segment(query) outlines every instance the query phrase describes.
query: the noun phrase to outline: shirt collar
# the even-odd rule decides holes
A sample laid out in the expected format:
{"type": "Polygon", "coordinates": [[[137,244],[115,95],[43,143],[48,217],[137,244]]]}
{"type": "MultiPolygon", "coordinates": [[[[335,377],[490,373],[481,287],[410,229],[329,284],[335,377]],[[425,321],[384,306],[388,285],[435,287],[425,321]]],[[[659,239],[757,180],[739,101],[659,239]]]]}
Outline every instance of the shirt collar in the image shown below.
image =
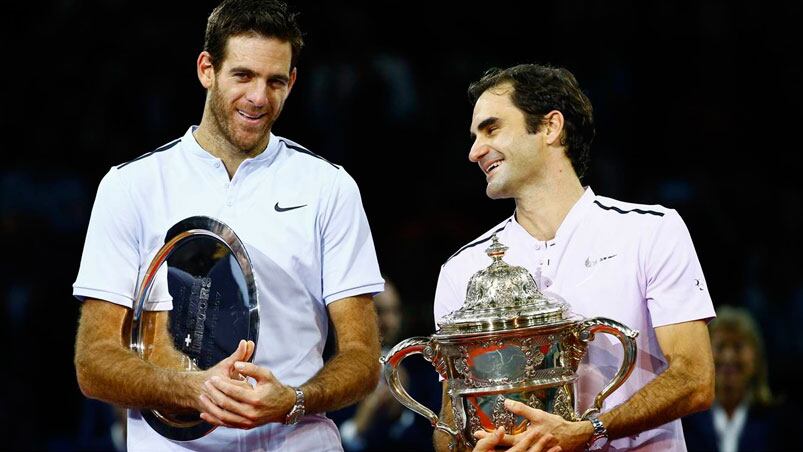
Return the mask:
{"type": "MultiPolygon", "coordinates": [[[[595,194],[590,186],[586,186],[583,194],[579,200],[574,204],[559,226],[554,239],[545,241],[551,244],[565,242],[571,236],[588,212],[595,199],[595,194]]],[[[532,240],[537,240],[518,223],[515,212],[512,217],[512,223],[517,234],[523,234],[527,236],[532,240]]]]}
{"type": "MultiPolygon", "coordinates": [[[[182,142],[186,143],[188,151],[193,155],[206,160],[216,161],[220,160],[200,146],[193,133],[199,126],[194,125],[190,127],[182,138],[182,142]]],[[[250,162],[269,165],[274,160],[278,153],[280,146],[280,140],[271,131],[270,135],[268,145],[264,151],[252,158],[246,159],[243,163],[250,162]]]]}

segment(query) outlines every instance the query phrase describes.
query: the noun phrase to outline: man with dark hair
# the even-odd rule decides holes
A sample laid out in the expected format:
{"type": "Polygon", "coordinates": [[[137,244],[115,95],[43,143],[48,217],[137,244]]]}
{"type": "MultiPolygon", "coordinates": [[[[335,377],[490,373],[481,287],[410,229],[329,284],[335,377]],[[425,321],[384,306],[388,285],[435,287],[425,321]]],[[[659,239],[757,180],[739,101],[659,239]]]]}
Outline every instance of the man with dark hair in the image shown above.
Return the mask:
{"type": "MultiPolygon", "coordinates": [[[[379,378],[379,343],[372,295],[384,289],[373,242],[356,183],[345,170],[271,131],[295,82],[297,56],[304,42],[294,16],[283,3],[269,0],[225,0],[209,17],[204,48],[197,60],[197,76],[208,93],[200,126],[191,126],[184,136],[136,159],[112,168],[101,182],[93,210],[74,293],[83,303],[75,351],[75,364],[79,384],[84,395],[130,408],[128,420],[129,450],[341,450],[337,428],[323,413],[356,402],[373,390],[379,378]],[[197,215],[214,216],[232,227],[245,244],[253,263],[261,313],[258,350],[252,342],[241,341],[237,352],[205,371],[178,371],[153,365],[129,350],[127,337],[135,288],[170,227],[185,218],[197,215]],[[180,443],[163,438],[147,425],[139,409],[157,409],[170,412],[196,410],[206,422],[221,426],[202,439],[180,443]],[[336,330],[337,352],[324,366],[322,355],[330,321],[336,330]]],[[[161,325],[172,303],[163,281],[156,284],[146,305],[145,321],[161,325]]]]}
{"type": "MultiPolygon", "coordinates": [[[[689,233],[677,212],[658,205],[637,205],[599,196],[579,181],[585,170],[594,133],[592,107],[572,74],[564,69],[531,64],[490,71],[469,89],[474,108],[470,129],[473,142],[468,158],[479,165],[486,178],[489,198],[514,198],[516,207],[513,215],[458,251],[444,263],[438,281],[434,310],[436,323],[463,304],[469,277],[491,263],[484,250],[494,233],[509,248],[504,259],[512,265],[524,266],[532,273],[540,290],[566,300],[575,313],[588,317],[609,317],[640,331],[635,368],[623,385],[604,401],[603,410],[575,423],[509,399],[505,403],[507,410],[530,419],[529,431],[515,436],[476,432],[486,449],[495,445],[532,445],[535,449],[559,446],[562,450],[608,447],[618,450],[686,450],[679,417],[709,407],[713,397],[713,362],[705,323],[716,314],[689,233]]],[[[620,367],[622,347],[601,334],[589,346],[576,381],[576,406],[581,414],[620,367]]],[[[452,411],[444,383],[442,419],[452,423],[452,411]]],[[[436,447],[443,450],[448,443],[445,433],[435,433],[436,447]]]]}

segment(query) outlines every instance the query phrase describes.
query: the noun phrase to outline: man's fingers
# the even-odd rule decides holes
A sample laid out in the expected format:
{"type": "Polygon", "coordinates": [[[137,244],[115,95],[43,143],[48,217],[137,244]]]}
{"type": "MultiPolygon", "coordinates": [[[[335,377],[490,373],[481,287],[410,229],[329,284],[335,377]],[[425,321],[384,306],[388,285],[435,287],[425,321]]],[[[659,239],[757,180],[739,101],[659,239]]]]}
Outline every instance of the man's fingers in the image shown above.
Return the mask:
{"type": "Polygon", "coordinates": [[[229,411],[242,412],[243,408],[242,403],[249,406],[254,404],[256,395],[255,395],[252,387],[246,382],[227,379],[214,376],[204,384],[206,393],[213,396],[213,401],[218,402],[218,398],[224,404],[229,404],[232,406],[221,406],[229,411]]]}
{"type": "Polygon", "coordinates": [[[474,436],[479,439],[474,449],[474,452],[484,452],[493,451],[496,445],[497,445],[504,435],[504,429],[501,426],[491,433],[481,430],[474,433],[474,436]]]}
{"type": "Polygon", "coordinates": [[[254,378],[258,384],[262,384],[276,381],[276,379],[270,371],[264,368],[248,362],[238,362],[234,365],[236,370],[245,376],[254,378]]]}
{"type": "Polygon", "coordinates": [[[208,422],[218,425],[239,428],[250,428],[254,426],[253,422],[246,418],[237,414],[224,409],[209,397],[205,394],[200,394],[200,399],[203,409],[201,417],[208,422]],[[205,416],[207,414],[210,416],[205,416]]]}
{"type": "Polygon", "coordinates": [[[232,427],[234,427],[226,424],[221,420],[207,412],[201,412],[200,415],[201,419],[211,424],[219,426],[232,427]]]}
{"type": "Polygon", "coordinates": [[[250,413],[251,405],[250,401],[244,393],[247,391],[237,385],[218,377],[215,377],[204,383],[204,394],[217,406],[229,412],[237,414],[241,416],[246,416],[250,413]]]}
{"type": "MultiPolygon", "coordinates": [[[[528,452],[541,452],[546,451],[548,447],[553,446],[557,443],[557,438],[556,438],[550,434],[546,434],[541,436],[535,444],[528,449],[528,452]]],[[[560,451],[560,446],[554,446],[557,447],[560,451]]]]}
{"type": "Polygon", "coordinates": [[[240,360],[243,361],[249,361],[253,355],[255,351],[255,344],[253,341],[249,340],[247,342],[246,352],[245,356],[240,360]]]}
{"type": "Polygon", "coordinates": [[[507,410],[513,413],[521,416],[527,419],[532,422],[538,422],[543,412],[544,411],[532,408],[525,404],[511,399],[506,399],[504,403],[507,410]]]}

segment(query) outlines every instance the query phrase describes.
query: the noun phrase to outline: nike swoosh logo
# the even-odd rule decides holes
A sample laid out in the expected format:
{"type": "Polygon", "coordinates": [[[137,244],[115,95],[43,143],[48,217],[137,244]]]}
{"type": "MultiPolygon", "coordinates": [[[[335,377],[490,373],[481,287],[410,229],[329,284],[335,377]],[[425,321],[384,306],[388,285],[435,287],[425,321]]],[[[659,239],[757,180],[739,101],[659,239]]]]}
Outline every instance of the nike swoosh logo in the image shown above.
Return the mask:
{"type": "Polygon", "coordinates": [[[275,211],[280,212],[284,212],[292,210],[301,208],[306,206],[306,204],[297,206],[287,207],[280,207],[278,202],[277,202],[274,207],[275,211]]]}

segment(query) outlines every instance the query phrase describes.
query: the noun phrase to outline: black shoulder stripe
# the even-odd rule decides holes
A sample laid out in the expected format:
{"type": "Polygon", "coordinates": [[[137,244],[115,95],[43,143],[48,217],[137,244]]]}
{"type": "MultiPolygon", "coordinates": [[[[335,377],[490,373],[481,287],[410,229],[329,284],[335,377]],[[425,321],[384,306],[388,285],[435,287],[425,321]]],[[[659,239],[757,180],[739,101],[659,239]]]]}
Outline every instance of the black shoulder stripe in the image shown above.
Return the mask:
{"type": "Polygon", "coordinates": [[[116,169],[120,169],[124,167],[129,164],[145,158],[159,152],[165,151],[173,147],[182,140],[179,138],[150,152],[144,154],[134,159],[119,165],[116,169]]]}
{"type": "Polygon", "coordinates": [[[597,200],[593,201],[601,208],[605,210],[611,210],[621,214],[625,214],[633,212],[640,214],[646,214],[655,215],[660,217],[664,216],[664,213],[648,210],[636,209],[628,210],[626,211],[613,206],[606,206],[602,204],[597,200]]]}
{"type": "Polygon", "coordinates": [[[505,229],[507,225],[511,222],[510,218],[503,226],[499,228],[494,231],[487,237],[466,245],[459,249],[458,251],[448,258],[444,264],[461,253],[462,252],[467,249],[478,245],[488,241],[493,237],[493,235],[505,229]]]}
{"type": "Polygon", "coordinates": [[[289,148],[294,150],[314,157],[322,160],[328,163],[337,169],[340,169],[340,167],[330,162],[326,159],[300,146],[293,145],[284,140],[280,140],[289,148]]]}

